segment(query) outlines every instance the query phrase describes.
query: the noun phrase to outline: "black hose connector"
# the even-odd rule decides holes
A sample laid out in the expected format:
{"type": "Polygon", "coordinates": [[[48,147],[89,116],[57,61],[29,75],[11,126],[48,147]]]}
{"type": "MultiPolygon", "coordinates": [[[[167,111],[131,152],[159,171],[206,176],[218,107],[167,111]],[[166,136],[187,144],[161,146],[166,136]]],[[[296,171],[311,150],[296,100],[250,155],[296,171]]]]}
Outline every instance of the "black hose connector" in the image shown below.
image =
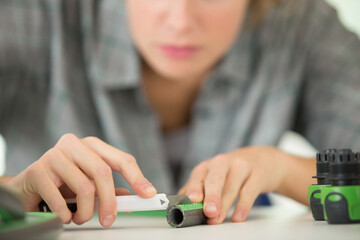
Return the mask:
{"type": "Polygon", "coordinates": [[[347,186],[360,185],[360,153],[355,153],[350,149],[342,149],[337,152],[331,156],[330,163],[330,173],[329,178],[332,186],[347,186]]]}
{"type": "Polygon", "coordinates": [[[328,149],[316,154],[316,176],[312,177],[317,179],[317,185],[329,185],[330,183],[329,177],[330,169],[329,165],[331,157],[331,156],[337,152],[337,149],[328,149]]]}

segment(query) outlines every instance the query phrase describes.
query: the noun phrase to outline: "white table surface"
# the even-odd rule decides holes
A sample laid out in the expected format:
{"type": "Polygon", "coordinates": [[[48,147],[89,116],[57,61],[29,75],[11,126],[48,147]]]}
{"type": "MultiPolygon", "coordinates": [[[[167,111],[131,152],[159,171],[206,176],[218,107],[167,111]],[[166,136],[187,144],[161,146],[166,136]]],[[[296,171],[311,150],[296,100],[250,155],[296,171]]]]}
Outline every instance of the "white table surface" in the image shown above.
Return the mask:
{"type": "Polygon", "coordinates": [[[58,240],[82,239],[86,240],[129,239],[167,239],[171,240],[182,239],[205,239],[209,240],[230,239],[241,239],[248,240],[253,239],[300,240],[319,239],[330,240],[360,240],[360,224],[336,225],[330,225],[325,222],[317,222],[313,220],[311,214],[305,208],[272,207],[266,208],[257,208],[252,210],[247,220],[242,223],[234,223],[227,221],[220,225],[203,225],[179,229],[174,229],[168,226],[165,219],[160,217],[135,217],[123,216],[118,218],[112,228],[108,229],[102,228],[98,223],[96,218],[81,226],[77,226],[73,224],[67,225],[58,240]]]}

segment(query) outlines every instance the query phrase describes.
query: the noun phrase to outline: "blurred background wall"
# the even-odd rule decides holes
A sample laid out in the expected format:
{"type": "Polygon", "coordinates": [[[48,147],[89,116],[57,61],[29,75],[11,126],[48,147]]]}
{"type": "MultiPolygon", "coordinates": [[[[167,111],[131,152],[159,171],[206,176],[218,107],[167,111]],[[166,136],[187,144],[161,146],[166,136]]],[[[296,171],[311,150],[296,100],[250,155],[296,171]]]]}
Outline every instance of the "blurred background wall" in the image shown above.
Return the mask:
{"type": "Polygon", "coordinates": [[[338,9],[339,12],[339,16],[345,26],[350,30],[356,33],[360,38],[360,0],[325,0],[329,3],[338,9]]]}

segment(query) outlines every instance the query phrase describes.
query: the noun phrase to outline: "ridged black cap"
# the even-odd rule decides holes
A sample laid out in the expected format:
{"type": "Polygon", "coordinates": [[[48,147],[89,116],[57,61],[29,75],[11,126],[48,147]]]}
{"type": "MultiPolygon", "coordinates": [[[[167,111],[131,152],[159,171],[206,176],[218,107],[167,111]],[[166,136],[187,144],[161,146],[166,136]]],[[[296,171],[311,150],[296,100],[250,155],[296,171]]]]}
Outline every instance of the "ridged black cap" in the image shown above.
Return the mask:
{"type": "Polygon", "coordinates": [[[330,184],[329,176],[330,170],[329,165],[331,157],[331,155],[337,152],[337,149],[328,149],[316,154],[316,176],[312,177],[317,179],[317,184],[320,185],[325,185],[330,184]]]}
{"type": "Polygon", "coordinates": [[[360,153],[355,153],[350,149],[341,149],[331,156],[330,161],[330,173],[329,177],[331,185],[337,186],[360,185],[360,153]]]}

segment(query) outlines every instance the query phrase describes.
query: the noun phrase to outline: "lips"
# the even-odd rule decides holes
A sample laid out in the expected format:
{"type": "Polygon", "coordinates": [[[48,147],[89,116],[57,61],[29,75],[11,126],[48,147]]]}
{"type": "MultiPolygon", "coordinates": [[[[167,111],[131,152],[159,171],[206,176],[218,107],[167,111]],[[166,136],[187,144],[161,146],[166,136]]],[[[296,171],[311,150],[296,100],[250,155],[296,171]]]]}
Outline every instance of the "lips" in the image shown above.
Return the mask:
{"type": "Polygon", "coordinates": [[[168,57],[178,59],[184,59],[189,58],[195,55],[200,49],[199,47],[193,46],[183,46],[165,45],[160,45],[160,49],[163,54],[168,57]]]}

